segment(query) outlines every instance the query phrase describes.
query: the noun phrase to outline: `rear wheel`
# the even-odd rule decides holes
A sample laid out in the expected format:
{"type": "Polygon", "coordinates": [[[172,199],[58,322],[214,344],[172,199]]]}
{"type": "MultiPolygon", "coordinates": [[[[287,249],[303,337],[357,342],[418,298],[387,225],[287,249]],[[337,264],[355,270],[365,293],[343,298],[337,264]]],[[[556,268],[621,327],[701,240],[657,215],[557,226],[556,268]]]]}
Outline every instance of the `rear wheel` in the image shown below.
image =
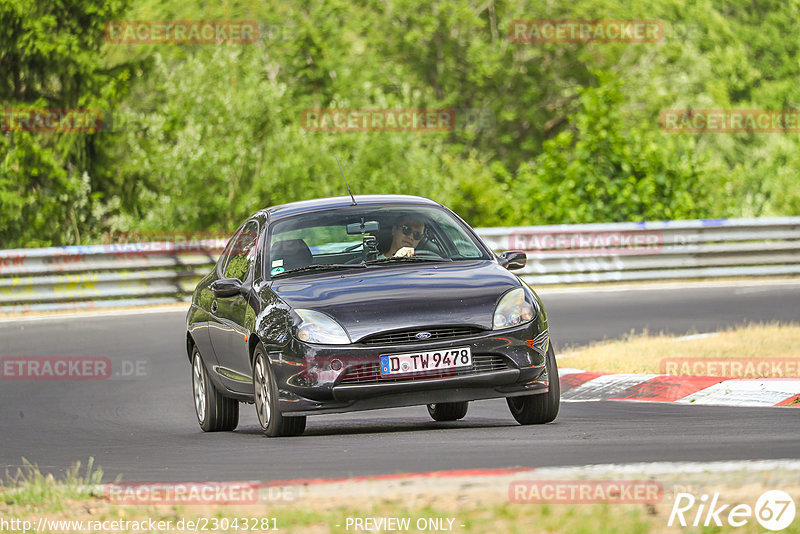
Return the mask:
{"type": "Polygon", "coordinates": [[[225,397],[219,392],[209,378],[199,350],[195,346],[192,357],[192,377],[194,402],[198,421],[203,431],[209,432],[234,430],[238,426],[239,412],[239,404],[237,400],[225,397]]]}
{"type": "Polygon", "coordinates": [[[462,402],[454,402],[430,404],[427,405],[428,412],[433,419],[437,421],[452,421],[461,419],[466,415],[468,408],[468,401],[462,402]]]}
{"type": "Polygon", "coordinates": [[[302,434],[306,425],[306,417],[285,417],[280,413],[277,383],[273,374],[267,357],[263,349],[259,344],[254,355],[253,378],[255,406],[262,431],[269,437],[294,436],[302,434]]]}
{"type": "Polygon", "coordinates": [[[557,417],[560,406],[560,382],[553,347],[551,343],[546,354],[546,366],[549,383],[549,389],[548,393],[506,398],[512,415],[518,423],[525,425],[550,423],[557,417]]]}

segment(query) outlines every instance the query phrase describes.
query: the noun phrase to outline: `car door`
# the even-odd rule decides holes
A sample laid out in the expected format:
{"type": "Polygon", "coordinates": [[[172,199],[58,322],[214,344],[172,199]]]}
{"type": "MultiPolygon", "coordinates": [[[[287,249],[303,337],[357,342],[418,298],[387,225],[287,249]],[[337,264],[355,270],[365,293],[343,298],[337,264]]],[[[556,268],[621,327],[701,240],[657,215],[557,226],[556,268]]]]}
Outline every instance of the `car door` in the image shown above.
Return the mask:
{"type": "Polygon", "coordinates": [[[193,304],[190,308],[187,320],[187,326],[193,340],[207,365],[213,366],[216,362],[216,357],[211,340],[210,332],[220,328],[219,320],[210,312],[215,298],[214,294],[210,287],[213,282],[219,278],[228,259],[236,237],[240,231],[238,229],[220,255],[212,271],[198,283],[193,304]]]}
{"type": "Polygon", "coordinates": [[[251,371],[249,356],[249,339],[248,318],[253,319],[253,311],[248,298],[252,285],[254,267],[258,251],[259,233],[259,224],[257,220],[251,220],[246,223],[236,235],[228,257],[222,268],[221,278],[238,279],[242,285],[242,291],[232,296],[214,296],[210,310],[216,324],[210,330],[211,341],[218,364],[215,369],[225,385],[232,391],[243,392],[252,392],[251,371]]]}

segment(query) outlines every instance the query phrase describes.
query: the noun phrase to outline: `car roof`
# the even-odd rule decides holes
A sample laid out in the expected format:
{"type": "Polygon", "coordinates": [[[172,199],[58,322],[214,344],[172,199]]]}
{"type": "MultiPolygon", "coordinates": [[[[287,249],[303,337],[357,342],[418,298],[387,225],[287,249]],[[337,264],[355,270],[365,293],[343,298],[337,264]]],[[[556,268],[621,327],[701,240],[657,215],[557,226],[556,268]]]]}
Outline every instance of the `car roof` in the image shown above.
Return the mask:
{"type": "MultiPolygon", "coordinates": [[[[335,197],[314,199],[294,202],[270,207],[263,210],[273,221],[303,213],[311,213],[324,210],[352,206],[353,202],[350,196],[335,197]]],[[[408,195],[355,195],[356,203],[360,206],[392,206],[413,205],[442,206],[441,204],[430,199],[423,197],[408,195]]]]}

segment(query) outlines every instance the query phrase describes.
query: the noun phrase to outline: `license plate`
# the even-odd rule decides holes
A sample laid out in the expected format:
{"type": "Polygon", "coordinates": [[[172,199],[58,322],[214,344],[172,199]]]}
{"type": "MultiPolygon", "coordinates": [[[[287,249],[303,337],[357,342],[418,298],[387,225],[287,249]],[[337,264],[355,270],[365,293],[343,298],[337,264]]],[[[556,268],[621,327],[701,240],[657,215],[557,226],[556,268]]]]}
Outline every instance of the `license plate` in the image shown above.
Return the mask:
{"type": "Polygon", "coordinates": [[[470,347],[461,347],[441,350],[411,353],[383,355],[380,356],[382,376],[422,372],[432,370],[449,369],[465,367],[470,367],[472,363],[470,347]]]}

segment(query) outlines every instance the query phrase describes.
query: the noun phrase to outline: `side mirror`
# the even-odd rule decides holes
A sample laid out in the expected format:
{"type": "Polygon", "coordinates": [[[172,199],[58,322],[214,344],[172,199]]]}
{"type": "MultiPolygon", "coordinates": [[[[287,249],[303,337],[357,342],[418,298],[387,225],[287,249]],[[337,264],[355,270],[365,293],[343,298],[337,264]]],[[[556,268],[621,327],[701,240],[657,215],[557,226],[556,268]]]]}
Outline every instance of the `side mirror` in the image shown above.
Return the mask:
{"type": "Polygon", "coordinates": [[[523,251],[513,250],[501,253],[498,257],[500,265],[509,270],[517,270],[525,267],[527,260],[527,254],[523,251]]]}
{"type": "Polygon", "coordinates": [[[216,297],[231,297],[241,293],[242,283],[238,279],[232,278],[223,278],[215,281],[210,285],[210,288],[216,297]]]}

